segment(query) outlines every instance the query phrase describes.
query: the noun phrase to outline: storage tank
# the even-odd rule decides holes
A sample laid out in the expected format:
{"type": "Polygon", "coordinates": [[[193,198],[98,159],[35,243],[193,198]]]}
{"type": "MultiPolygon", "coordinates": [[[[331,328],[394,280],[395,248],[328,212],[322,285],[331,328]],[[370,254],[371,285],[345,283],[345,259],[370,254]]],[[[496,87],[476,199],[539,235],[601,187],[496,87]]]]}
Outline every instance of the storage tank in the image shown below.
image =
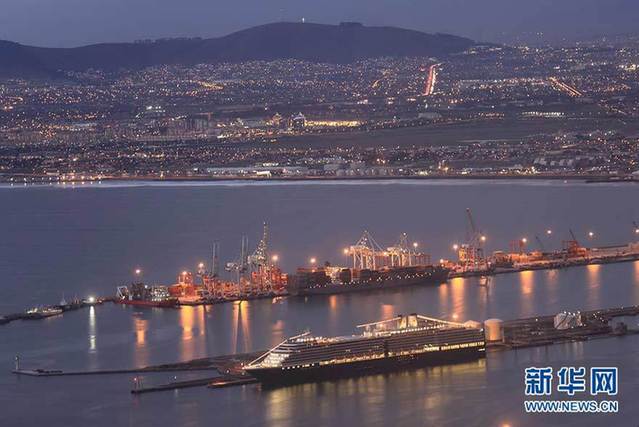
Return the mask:
{"type": "Polygon", "coordinates": [[[488,342],[492,342],[503,341],[503,320],[494,318],[492,319],[487,319],[484,323],[485,333],[485,337],[488,342]]]}

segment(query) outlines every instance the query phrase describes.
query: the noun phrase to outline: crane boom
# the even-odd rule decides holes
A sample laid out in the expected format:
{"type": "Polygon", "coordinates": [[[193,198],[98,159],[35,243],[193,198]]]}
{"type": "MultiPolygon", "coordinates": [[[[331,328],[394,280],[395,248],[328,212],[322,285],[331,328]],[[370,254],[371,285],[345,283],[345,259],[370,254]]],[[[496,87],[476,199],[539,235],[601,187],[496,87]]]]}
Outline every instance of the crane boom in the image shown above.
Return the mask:
{"type": "Polygon", "coordinates": [[[572,238],[575,243],[578,243],[578,240],[575,235],[572,229],[569,229],[570,234],[572,238]]]}
{"type": "Polygon", "coordinates": [[[469,224],[472,232],[475,233],[477,232],[475,223],[471,212],[470,208],[467,208],[466,210],[469,224]]]}

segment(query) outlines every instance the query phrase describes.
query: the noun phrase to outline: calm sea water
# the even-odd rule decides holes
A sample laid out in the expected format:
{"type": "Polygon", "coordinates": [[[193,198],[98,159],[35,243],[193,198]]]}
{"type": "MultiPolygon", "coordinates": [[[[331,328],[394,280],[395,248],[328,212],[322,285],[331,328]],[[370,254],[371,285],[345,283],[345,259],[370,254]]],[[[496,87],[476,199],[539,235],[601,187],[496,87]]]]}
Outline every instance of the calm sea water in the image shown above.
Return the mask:
{"type": "MultiPolygon", "coordinates": [[[[0,419],[3,425],[114,425],[193,426],[206,424],[247,426],[350,425],[356,426],[413,425],[462,426],[635,425],[639,410],[634,403],[639,389],[639,338],[628,337],[490,354],[480,362],[271,390],[252,386],[215,390],[199,388],[131,397],[132,375],[53,378],[27,378],[10,375],[14,356],[19,353],[25,366],[68,369],[125,368],[242,351],[263,349],[307,328],[320,335],[351,334],[356,324],[412,311],[450,319],[516,318],[562,311],[639,304],[639,262],[551,271],[528,272],[496,276],[488,288],[478,287],[476,279],[458,280],[439,286],[303,299],[266,300],[173,310],[139,309],[108,304],[37,322],[17,322],[0,327],[0,419]],[[620,367],[620,414],[614,415],[531,416],[523,414],[523,368],[533,365],[572,366],[614,365],[620,367]]],[[[220,241],[223,261],[236,259],[242,233],[257,243],[263,220],[269,223],[272,251],[278,254],[283,268],[289,271],[313,258],[346,264],[340,252],[367,228],[384,247],[390,245],[405,231],[436,259],[453,256],[451,246],[465,238],[465,208],[470,207],[480,228],[488,237],[488,250],[507,249],[509,242],[526,236],[534,247],[536,234],[547,249],[559,246],[572,229],[579,239],[598,245],[627,242],[634,238],[633,220],[639,219],[639,187],[632,185],[588,185],[583,183],[482,181],[390,182],[373,183],[227,184],[183,185],[86,185],[79,188],[35,187],[0,187],[0,313],[16,312],[37,304],[54,303],[64,297],[113,294],[116,285],[131,280],[131,270],[142,267],[146,281],[172,284],[177,273],[209,258],[212,241],[220,241]]],[[[144,384],[152,384],[193,377],[192,373],[145,375],[144,384]]]]}

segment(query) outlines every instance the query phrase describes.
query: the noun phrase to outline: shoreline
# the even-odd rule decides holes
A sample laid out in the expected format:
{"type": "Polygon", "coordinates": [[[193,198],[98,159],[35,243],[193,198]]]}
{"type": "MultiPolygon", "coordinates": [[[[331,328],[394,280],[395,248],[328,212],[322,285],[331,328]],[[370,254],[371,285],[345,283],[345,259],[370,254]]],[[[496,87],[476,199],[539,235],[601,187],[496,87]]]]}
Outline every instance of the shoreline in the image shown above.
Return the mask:
{"type": "Polygon", "coordinates": [[[13,175],[9,177],[0,178],[0,187],[49,186],[53,185],[57,187],[111,183],[133,184],[138,183],[181,183],[185,184],[194,183],[218,183],[222,184],[235,183],[267,183],[271,184],[284,183],[343,183],[356,182],[385,183],[394,181],[417,182],[465,181],[563,181],[580,182],[590,184],[599,184],[619,183],[628,184],[639,183],[639,179],[629,175],[608,175],[600,174],[594,175],[570,174],[527,175],[517,174],[488,174],[484,175],[438,175],[416,176],[304,176],[282,177],[228,176],[221,177],[203,176],[182,177],[178,176],[165,177],[145,176],[113,177],[114,176],[86,179],[46,180],[47,176],[33,175],[13,175]]]}

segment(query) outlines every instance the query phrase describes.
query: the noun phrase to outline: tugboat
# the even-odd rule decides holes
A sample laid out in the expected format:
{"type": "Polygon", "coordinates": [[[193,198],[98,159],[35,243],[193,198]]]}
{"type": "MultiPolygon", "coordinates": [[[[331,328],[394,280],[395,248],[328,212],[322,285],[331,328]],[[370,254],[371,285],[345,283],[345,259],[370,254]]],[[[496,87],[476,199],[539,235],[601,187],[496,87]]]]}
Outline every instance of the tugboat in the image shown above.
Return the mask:
{"type": "Polygon", "coordinates": [[[117,290],[115,302],[128,305],[153,307],[170,308],[178,307],[178,299],[171,296],[166,286],[149,286],[142,283],[133,283],[130,287],[124,286],[117,287],[117,290]]]}

